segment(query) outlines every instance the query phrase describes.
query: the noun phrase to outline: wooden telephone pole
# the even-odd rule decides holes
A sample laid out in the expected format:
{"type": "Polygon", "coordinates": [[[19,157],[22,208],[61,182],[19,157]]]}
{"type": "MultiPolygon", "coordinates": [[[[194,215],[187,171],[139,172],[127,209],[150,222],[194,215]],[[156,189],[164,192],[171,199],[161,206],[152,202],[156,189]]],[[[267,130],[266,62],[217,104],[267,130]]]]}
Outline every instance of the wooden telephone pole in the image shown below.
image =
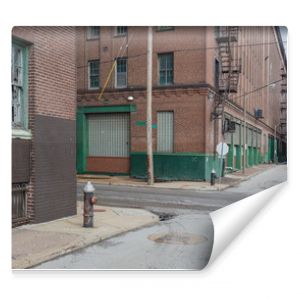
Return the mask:
{"type": "Polygon", "coordinates": [[[147,169],[148,181],[148,185],[153,185],[154,181],[153,170],[153,157],[152,134],[152,59],[153,39],[152,28],[150,25],[148,28],[147,55],[147,123],[147,169]]]}

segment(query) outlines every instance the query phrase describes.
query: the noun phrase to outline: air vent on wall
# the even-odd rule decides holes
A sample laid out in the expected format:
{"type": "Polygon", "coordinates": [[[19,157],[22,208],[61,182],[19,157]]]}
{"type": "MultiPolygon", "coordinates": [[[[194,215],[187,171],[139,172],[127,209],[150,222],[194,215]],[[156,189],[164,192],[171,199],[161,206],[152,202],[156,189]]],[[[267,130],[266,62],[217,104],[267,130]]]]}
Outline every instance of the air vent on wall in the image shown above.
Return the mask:
{"type": "Polygon", "coordinates": [[[255,109],[254,112],[256,120],[257,119],[263,118],[263,110],[261,109],[255,109]]]}

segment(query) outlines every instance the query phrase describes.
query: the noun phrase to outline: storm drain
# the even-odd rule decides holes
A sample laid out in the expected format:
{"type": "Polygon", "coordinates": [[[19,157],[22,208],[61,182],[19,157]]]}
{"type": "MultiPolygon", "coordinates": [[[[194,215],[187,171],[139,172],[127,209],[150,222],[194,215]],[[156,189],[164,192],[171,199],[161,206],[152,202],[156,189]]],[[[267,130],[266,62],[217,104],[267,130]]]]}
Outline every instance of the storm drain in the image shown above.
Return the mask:
{"type": "Polygon", "coordinates": [[[160,213],[159,216],[159,220],[162,221],[166,221],[171,219],[174,218],[174,215],[165,213],[160,213]]]}
{"type": "Polygon", "coordinates": [[[153,241],[157,243],[174,244],[193,245],[201,243],[207,241],[207,238],[204,236],[195,235],[187,233],[163,233],[161,234],[153,234],[149,236],[148,235],[148,239],[153,241]]]}

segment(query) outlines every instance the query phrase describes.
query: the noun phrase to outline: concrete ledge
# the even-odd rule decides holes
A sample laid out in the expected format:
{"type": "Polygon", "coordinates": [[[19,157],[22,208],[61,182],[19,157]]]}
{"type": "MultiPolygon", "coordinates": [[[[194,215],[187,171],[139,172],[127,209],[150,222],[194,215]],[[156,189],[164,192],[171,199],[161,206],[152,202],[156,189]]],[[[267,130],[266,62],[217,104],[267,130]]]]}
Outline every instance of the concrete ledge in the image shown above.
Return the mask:
{"type": "Polygon", "coordinates": [[[82,203],[78,202],[77,209],[77,215],[70,217],[45,223],[21,226],[12,230],[12,269],[23,269],[31,267],[54,258],[93,244],[105,239],[139,228],[152,225],[159,222],[159,217],[143,209],[120,208],[114,207],[95,206],[95,209],[105,209],[105,212],[94,212],[94,228],[86,228],[82,227],[83,218],[82,215],[82,203]]]}

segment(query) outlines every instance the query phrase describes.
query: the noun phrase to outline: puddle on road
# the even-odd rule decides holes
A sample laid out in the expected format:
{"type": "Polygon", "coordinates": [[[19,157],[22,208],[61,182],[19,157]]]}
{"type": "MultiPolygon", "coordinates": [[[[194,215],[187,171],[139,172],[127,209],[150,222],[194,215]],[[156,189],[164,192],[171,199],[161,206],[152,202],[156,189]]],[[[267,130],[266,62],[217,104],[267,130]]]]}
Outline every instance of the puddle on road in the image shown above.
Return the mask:
{"type": "Polygon", "coordinates": [[[204,242],[208,240],[205,236],[195,235],[187,233],[177,233],[173,232],[175,233],[171,233],[153,234],[149,236],[148,235],[148,239],[153,241],[157,243],[174,244],[191,245],[195,245],[204,242]]]}

